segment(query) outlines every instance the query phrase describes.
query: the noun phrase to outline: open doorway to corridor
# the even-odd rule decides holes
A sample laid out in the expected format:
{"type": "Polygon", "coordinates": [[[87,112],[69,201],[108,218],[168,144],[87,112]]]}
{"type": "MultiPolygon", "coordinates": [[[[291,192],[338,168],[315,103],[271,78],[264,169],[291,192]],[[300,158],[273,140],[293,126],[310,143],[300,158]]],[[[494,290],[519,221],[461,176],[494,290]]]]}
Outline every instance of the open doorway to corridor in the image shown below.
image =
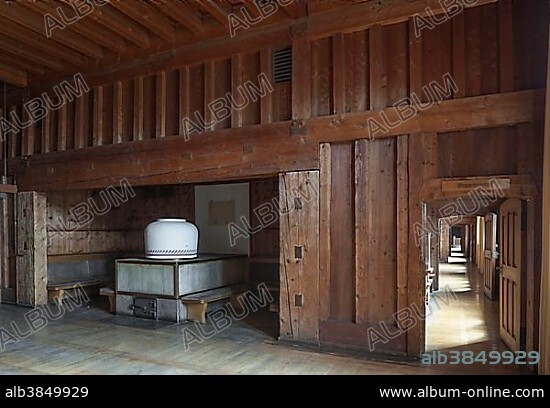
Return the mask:
{"type": "Polygon", "coordinates": [[[538,345],[528,333],[536,333],[538,327],[537,316],[530,315],[528,303],[537,301],[537,289],[529,280],[536,281],[536,271],[533,267],[532,237],[536,228],[536,210],[531,200],[525,199],[501,197],[488,205],[476,206],[470,196],[427,203],[424,222],[435,232],[429,236],[424,249],[427,267],[426,284],[426,351],[448,353],[452,351],[470,351],[476,355],[483,351],[502,351],[538,350],[538,345]],[[461,205],[449,206],[450,201],[461,202],[461,205]],[[456,210],[452,213],[448,212],[449,207],[456,210]]]}
{"type": "Polygon", "coordinates": [[[433,280],[427,294],[427,305],[429,314],[426,323],[426,351],[468,350],[475,351],[488,350],[506,350],[500,346],[499,329],[499,309],[496,301],[485,298],[484,293],[484,279],[475,262],[475,251],[472,251],[472,243],[476,242],[475,232],[477,224],[476,216],[462,219],[461,224],[452,225],[453,220],[448,218],[440,219],[439,252],[437,262],[432,271],[433,280]]]}

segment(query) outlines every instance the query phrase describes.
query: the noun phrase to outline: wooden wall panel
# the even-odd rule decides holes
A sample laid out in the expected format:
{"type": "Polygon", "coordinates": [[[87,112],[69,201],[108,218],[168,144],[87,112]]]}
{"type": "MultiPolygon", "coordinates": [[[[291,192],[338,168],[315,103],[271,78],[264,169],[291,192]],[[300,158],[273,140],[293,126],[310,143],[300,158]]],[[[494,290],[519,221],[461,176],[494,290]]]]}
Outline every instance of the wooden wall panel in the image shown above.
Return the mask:
{"type": "Polygon", "coordinates": [[[344,34],[344,56],[345,60],[344,64],[345,80],[345,112],[354,112],[368,110],[370,101],[369,90],[369,38],[368,31],[357,31],[359,32],[344,34]]]}
{"type": "Polygon", "coordinates": [[[292,97],[291,101],[292,109],[291,113],[293,120],[303,120],[309,118],[312,112],[311,87],[311,82],[313,74],[311,64],[311,44],[308,38],[304,35],[298,35],[294,40],[292,46],[292,76],[291,87],[292,97]]]}
{"type": "Polygon", "coordinates": [[[75,147],[75,119],[76,105],[75,101],[67,102],[66,109],[67,118],[66,121],[66,144],[65,146],[67,150],[73,150],[75,147]]]}
{"type": "Polygon", "coordinates": [[[122,81],[122,142],[128,142],[133,140],[134,130],[133,126],[134,124],[134,107],[135,103],[134,98],[134,82],[131,80],[122,81]]]}
{"type": "MultiPolygon", "coordinates": [[[[428,86],[430,83],[435,82],[442,85],[445,74],[453,72],[452,61],[453,45],[453,41],[457,41],[459,45],[463,40],[459,38],[455,40],[452,36],[452,24],[454,20],[448,20],[432,29],[424,30],[421,37],[422,47],[422,86],[428,86]]],[[[423,90],[422,95],[422,101],[432,101],[435,96],[423,90]]]]}
{"type": "MultiPolygon", "coordinates": [[[[258,76],[264,72],[260,70],[260,53],[255,53],[253,54],[246,54],[242,55],[242,73],[239,84],[242,86],[245,83],[249,82],[258,86],[258,76]]],[[[261,122],[261,105],[264,98],[256,101],[249,99],[247,106],[242,111],[241,118],[242,116],[242,126],[258,124],[261,122]]],[[[265,74],[270,82],[273,83],[271,76],[268,71],[265,74]]],[[[233,94],[233,98],[239,98],[236,103],[241,103],[239,96],[233,94]]],[[[271,94],[268,94],[271,100],[271,94]]]]}
{"type": "Polygon", "coordinates": [[[476,96],[481,94],[481,62],[482,54],[481,41],[482,25],[480,11],[477,9],[469,9],[464,11],[465,15],[466,49],[466,96],[476,96]]]}
{"type": "MultiPolygon", "coordinates": [[[[386,63],[387,90],[386,93],[386,106],[392,106],[397,102],[408,96],[407,90],[408,86],[408,26],[406,22],[395,24],[384,27],[386,44],[385,45],[387,62],[386,63]]],[[[373,54],[370,58],[376,58],[373,54]]]]}
{"type": "Polygon", "coordinates": [[[320,198],[320,294],[322,301],[320,311],[320,339],[323,343],[344,345],[380,352],[405,353],[406,336],[399,332],[394,315],[398,309],[407,306],[409,280],[407,251],[409,246],[409,188],[408,149],[407,136],[391,140],[363,140],[347,144],[322,144],[321,149],[320,198]],[[394,333],[382,342],[375,342],[369,329],[377,330],[373,333],[394,333]]]}
{"type": "MultiPolygon", "coordinates": [[[[516,127],[506,127],[502,128],[439,134],[439,177],[453,177],[486,176],[508,174],[517,174],[517,149],[511,149],[510,146],[516,146],[516,127]]],[[[528,133],[524,133],[522,137],[529,139],[528,133]]]]}
{"type": "MultiPolygon", "coordinates": [[[[213,99],[204,101],[207,105],[215,100],[225,101],[227,94],[232,92],[231,79],[231,59],[225,59],[227,60],[216,61],[214,69],[215,74],[213,99]]],[[[217,123],[214,125],[214,129],[226,129],[231,127],[231,117],[228,116],[221,120],[216,119],[212,116],[212,120],[216,120],[217,123]]],[[[222,110],[217,110],[222,116],[224,111],[232,111],[226,107],[222,110]]]]}
{"type": "Polygon", "coordinates": [[[165,132],[165,136],[172,136],[180,134],[179,129],[180,124],[179,113],[180,108],[179,103],[180,102],[179,95],[180,78],[179,77],[179,70],[174,70],[166,73],[166,89],[165,93],[166,101],[165,99],[166,107],[165,132]]]}
{"type": "Polygon", "coordinates": [[[355,278],[354,236],[352,232],[354,228],[354,178],[352,165],[353,161],[353,144],[336,144],[331,146],[331,166],[330,171],[331,175],[330,210],[331,208],[330,230],[330,318],[334,320],[353,321],[355,317],[355,289],[356,285],[355,278]]]}
{"type": "MultiPolygon", "coordinates": [[[[268,179],[266,180],[257,180],[249,182],[250,188],[250,216],[252,231],[258,227],[262,226],[262,222],[254,211],[262,206],[269,204],[276,206],[279,201],[279,179],[268,179]]],[[[279,222],[274,222],[273,224],[266,226],[250,237],[250,257],[265,261],[272,260],[276,258],[278,263],[280,251],[279,233],[280,231],[279,222]]]]}
{"type": "Polygon", "coordinates": [[[515,82],[515,90],[528,89],[545,86],[545,77],[546,63],[548,35],[547,7],[544,2],[529,2],[528,8],[523,0],[513,0],[512,10],[514,43],[513,48],[514,52],[515,82]]]}
{"type": "MultiPolygon", "coordinates": [[[[487,5],[480,8],[483,33],[481,37],[481,48],[482,52],[481,65],[481,94],[485,95],[499,93],[499,57],[498,26],[499,22],[498,13],[498,4],[493,5],[487,5]]],[[[500,47],[508,45],[500,44],[500,47]]]]}
{"type": "Polygon", "coordinates": [[[332,114],[333,110],[332,79],[333,81],[332,72],[332,41],[330,37],[324,39],[311,42],[311,114],[314,116],[324,116],[332,114]]]}
{"type": "Polygon", "coordinates": [[[103,87],[103,131],[102,144],[107,144],[105,145],[113,144],[113,113],[114,85],[110,83],[110,85],[103,87]]]}
{"type": "Polygon", "coordinates": [[[396,325],[391,316],[396,312],[397,240],[397,222],[396,172],[397,168],[396,157],[396,140],[383,140],[369,141],[363,140],[355,143],[355,260],[356,282],[356,323],[387,321],[396,325]]]}
{"type": "Polygon", "coordinates": [[[317,192],[319,188],[319,171],[314,171],[285,173],[280,176],[280,201],[283,207],[293,210],[281,214],[280,225],[281,229],[280,286],[280,330],[281,338],[289,340],[318,343],[319,339],[319,199],[316,194],[311,194],[312,189],[317,192]],[[300,198],[298,190],[303,191],[306,195],[300,198]],[[300,199],[300,205],[296,205],[296,197],[300,199]],[[304,199],[309,195],[310,199],[304,199]]]}
{"type": "Polygon", "coordinates": [[[47,226],[49,243],[48,248],[48,256],[65,255],[78,255],[100,253],[143,253],[143,232],[146,225],[157,218],[169,216],[186,218],[190,220],[194,220],[194,189],[192,185],[181,186],[147,187],[134,189],[135,197],[129,198],[127,202],[116,202],[102,190],[89,190],[49,193],[47,197],[47,226]],[[81,221],[74,216],[82,211],[94,216],[88,221],[87,216],[82,216],[81,221]],[[81,210],[75,210],[79,205],[81,210]]]}
{"type": "Polygon", "coordinates": [[[189,93],[189,116],[192,121],[197,122],[196,114],[197,114],[204,118],[205,118],[205,88],[204,65],[196,65],[189,68],[189,86],[190,84],[189,93]]]}
{"type": "Polygon", "coordinates": [[[143,139],[151,139],[155,137],[156,133],[156,75],[152,75],[147,77],[143,78],[143,139]]]}

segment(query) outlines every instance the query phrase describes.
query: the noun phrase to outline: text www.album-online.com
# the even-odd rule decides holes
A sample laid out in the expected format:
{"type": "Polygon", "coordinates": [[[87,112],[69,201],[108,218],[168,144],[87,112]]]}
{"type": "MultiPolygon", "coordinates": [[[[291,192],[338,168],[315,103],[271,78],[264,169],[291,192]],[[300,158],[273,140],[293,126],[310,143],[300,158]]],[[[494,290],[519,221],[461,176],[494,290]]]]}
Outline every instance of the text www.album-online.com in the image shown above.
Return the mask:
{"type": "Polygon", "coordinates": [[[430,386],[416,389],[406,388],[381,388],[379,391],[381,398],[437,398],[435,397],[445,398],[511,398],[515,397],[520,398],[544,398],[545,394],[543,389],[522,389],[494,388],[489,386],[478,388],[471,388],[463,390],[456,388],[441,388],[430,386]]]}

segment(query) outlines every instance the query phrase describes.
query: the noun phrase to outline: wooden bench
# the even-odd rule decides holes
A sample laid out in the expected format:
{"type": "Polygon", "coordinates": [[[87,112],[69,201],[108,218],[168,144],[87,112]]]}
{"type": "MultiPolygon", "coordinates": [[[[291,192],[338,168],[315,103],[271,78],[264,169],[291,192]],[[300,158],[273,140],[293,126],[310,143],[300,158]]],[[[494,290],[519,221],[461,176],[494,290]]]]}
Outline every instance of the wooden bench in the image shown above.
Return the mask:
{"type": "Polygon", "coordinates": [[[70,282],[48,285],[47,289],[48,291],[48,300],[50,304],[62,303],[65,296],[65,292],[69,290],[73,290],[77,288],[83,288],[90,287],[106,285],[104,281],[99,279],[91,279],[89,280],[85,280],[70,282]]]}
{"type": "Polygon", "coordinates": [[[238,284],[236,285],[228,286],[205,291],[180,297],[180,300],[186,305],[187,311],[187,320],[193,321],[197,321],[201,323],[206,323],[206,315],[208,304],[233,297],[239,295],[247,290],[247,286],[243,284],[238,284]]]}
{"type": "Polygon", "coordinates": [[[102,287],[99,291],[99,295],[108,297],[109,303],[109,311],[112,315],[116,313],[116,293],[114,289],[106,287],[102,287]]]}

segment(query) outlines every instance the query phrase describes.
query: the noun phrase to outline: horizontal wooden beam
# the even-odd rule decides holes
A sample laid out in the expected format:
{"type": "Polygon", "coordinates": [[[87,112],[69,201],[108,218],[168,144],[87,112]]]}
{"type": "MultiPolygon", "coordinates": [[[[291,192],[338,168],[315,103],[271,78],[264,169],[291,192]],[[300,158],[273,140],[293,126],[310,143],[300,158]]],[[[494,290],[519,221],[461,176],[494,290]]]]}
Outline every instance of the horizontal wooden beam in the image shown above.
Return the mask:
{"type": "Polygon", "coordinates": [[[495,197],[506,198],[533,199],[539,194],[535,184],[530,175],[499,175],[501,176],[483,177],[475,177],[444,179],[432,179],[424,182],[421,192],[421,199],[426,202],[463,198],[474,192],[476,188],[485,190],[488,194],[494,193],[495,197]],[[458,186],[463,185],[464,188],[445,189],[445,183],[452,183],[458,186]]]}
{"type": "Polygon", "coordinates": [[[291,135],[291,121],[274,124],[250,126],[245,128],[228,129],[193,135],[188,142],[180,136],[159,139],[151,139],[132,143],[103,146],[66,152],[51,153],[47,155],[29,157],[27,163],[24,159],[11,163],[11,171],[17,173],[19,190],[55,191],[59,190],[101,188],[117,184],[124,177],[134,186],[145,185],[195,183],[205,181],[240,180],[274,176],[283,171],[303,169],[313,169],[318,167],[318,144],[307,143],[306,138],[291,135]],[[223,144],[223,148],[212,148],[223,144]]]}
{"type": "MultiPolygon", "coordinates": [[[[320,142],[340,142],[370,138],[365,124],[371,117],[380,117],[380,112],[386,112],[388,117],[393,118],[389,107],[382,110],[307,119],[301,128],[291,121],[250,126],[242,128],[217,130],[191,136],[187,143],[182,136],[170,136],[160,140],[153,139],[63,152],[55,152],[15,160],[10,163],[10,172],[16,175],[21,190],[48,191],[66,189],[100,188],[110,185],[118,179],[125,177],[136,185],[188,183],[223,180],[235,180],[274,175],[282,171],[318,169],[318,147],[320,142]]],[[[444,101],[432,107],[387,133],[376,135],[376,139],[423,132],[446,132],[497,127],[532,121],[542,118],[543,90],[536,90],[444,101]]]]}
{"type": "Polygon", "coordinates": [[[307,132],[319,142],[340,142],[361,139],[377,139],[422,132],[451,132],[511,125],[529,122],[536,118],[543,118],[544,90],[525,91],[441,101],[428,108],[427,105],[412,105],[404,116],[406,117],[412,112],[417,112],[404,121],[396,108],[392,107],[349,114],[320,117],[312,119],[307,122],[307,132]]]}
{"type": "Polygon", "coordinates": [[[3,193],[14,194],[18,192],[18,189],[16,185],[6,184],[0,184],[0,193],[3,193]]]}
{"type": "Polygon", "coordinates": [[[0,63],[0,81],[2,81],[19,87],[23,87],[27,86],[27,73],[16,68],[0,63]]]}
{"type": "MultiPolygon", "coordinates": [[[[407,21],[410,17],[418,14],[424,17],[431,13],[435,15],[446,13],[440,0],[384,0],[386,1],[365,2],[329,10],[314,14],[308,19],[308,36],[311,38],[320,38],[340,32],[346,33],[366,29],[375,24],[386,25],[407,21]]],[[[495,3],[499,0],[479,0],[467,7],[475,7],[487,4],[495,3]]],[[[457,2],[464,6],[464,2],[457,2]]]]}

